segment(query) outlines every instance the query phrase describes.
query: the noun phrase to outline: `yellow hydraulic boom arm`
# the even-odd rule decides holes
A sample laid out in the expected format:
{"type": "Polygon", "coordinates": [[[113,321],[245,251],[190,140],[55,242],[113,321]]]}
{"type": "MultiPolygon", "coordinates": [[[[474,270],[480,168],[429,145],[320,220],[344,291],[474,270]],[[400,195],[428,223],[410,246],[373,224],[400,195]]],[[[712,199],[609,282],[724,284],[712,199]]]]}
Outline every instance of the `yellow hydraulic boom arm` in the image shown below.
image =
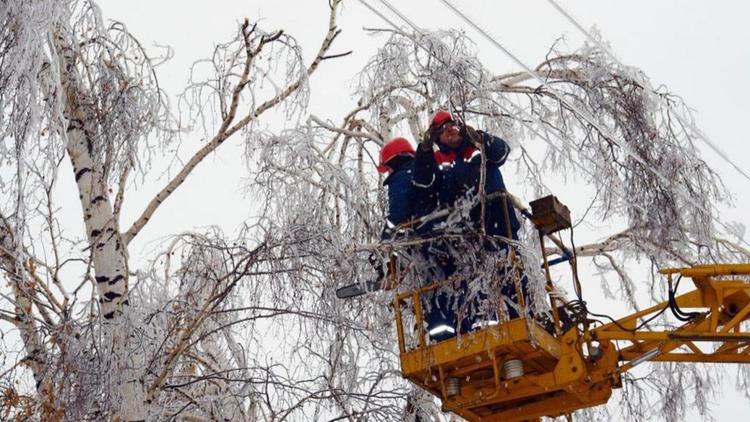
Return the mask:
{"type": "Polygon", "coordinates": [[[613,388],[620,387],[620,375],[647,360],[685,362],[750,363],[750,334],[741,324],[750,318],[750,284],[740,279],[727,279],[728,276],[750,276],[750,264],[730,264],[663,270],[671,287],[674,277],[691,278],[695,289],[664,302],[605,325],[589,329],[580,324],[559,335],[552,334],[531,320],[520,318],[483,328],[465,335],[431,344],[423,327],[422,295],[437,286],[399,294],[394,301],[403,376],[441,399],[444,410],[453,412],[472,422],[535,420],[542,416],[554,417],[569,414],[576,410],[606,403],[613,388]],[[677,329],[658,331],[644,329],[647,322],[668,309],[681,316],[684,321],[677,329]],[[409,327],[417,327],[416,332],[407,332],[404,323],[407,318],[409,327]]]}
{"type": "MultiPolygon", "coordinates": [[[[434,285],[398,294],[394,301],[402,373],[405,378],[441,399],[444,410],[453,412],[472,422],[524,421],[570,414],[576,410],[606,403],[613,389],[621,386],[621,374],[646,361],[734,363],[750,363],[750,333],[744,323],[750,318],[750,283],[737,276],[750,277],[750,264],[709,265],[661,270],[667,279],[669,296],[667,301],[597,327],[583,299],[573,254],[571,264],[578,301],[566,302],[555,296],[544,246],[544,237],[571,226],[570,212],[555,197],[549,196],[531,202],[533,215],[526,211],[539,232],[554,327],[542,327],[535,319],[517,318],[438,342],[431,342],[425,329],[423,305],[426,296],[441,285],[434,285]],[[662,315],[673,329],[652,330],[648,323],[662,315]],[[677,287],[683,278],[690,278],[695,289],[677,296],[677,287]],[[569,312],[567,324],[563,324],[560,315],[562,308],[569,312]]],[[[519,271],[513,277],[522,314],[526,316],[519,271]]],[[[456,283],[455,276],[442,284],[456,283]]],[[[504,313],[501,305],[496,311],[499,316],[504,313]]],[[[509,259],[513,259],[512,247],[509,259]]]]}
{"type": "MultiPolygon", "coordinates": [[[[649,360],[683,362],[746,363],[750,363],[750,333],[742,329],[742,324],[750,314],[750,284],[742,280],[726,280],[726,276],[750,275],[750,263],[700,266],[681,269],[666,269],[659,272],[666,275],[671,285],[675,276],[691,278],[695,286],[694,290],[676,297],[670,302],[664,302],[611,323],[591,330],[591,338],[600,341],[617,341],[621,346],[618,357],[620,361],[637,362],[645,357],[649,360]],[[646,319],[669,307],[680,309],[693,308],[703,310],[693,314],[691,318],[678,328],[673,330],[660,331],[637,329],[638,321],[646,319]],[[719,345],[712,350],[705,351],[698,344],[707,342],[719,345]]],[[[621,371],[628,369],[627,365],[620,368],[621,371]]]]}

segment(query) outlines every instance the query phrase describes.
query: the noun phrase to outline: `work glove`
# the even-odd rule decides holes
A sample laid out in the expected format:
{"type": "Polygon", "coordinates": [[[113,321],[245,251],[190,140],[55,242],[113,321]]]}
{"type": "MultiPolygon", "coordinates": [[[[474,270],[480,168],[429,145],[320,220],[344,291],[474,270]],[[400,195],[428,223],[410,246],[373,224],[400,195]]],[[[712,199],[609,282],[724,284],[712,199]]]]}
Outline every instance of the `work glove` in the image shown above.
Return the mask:
{"type": "Polygon", "coordinates": [[[431,151],[439,135],[435,129],[431,125],[424,134],[421,141],[419,145],[420,149],[424,151],[431,151]]]}
{"type": "Polygon", "coordinates": [[[463,130],[468,138],[469,142],[477,148],[480,149],[483,141],[483,137],[480,132],[479,132],[470,125],[464,125],[463,130]]]}

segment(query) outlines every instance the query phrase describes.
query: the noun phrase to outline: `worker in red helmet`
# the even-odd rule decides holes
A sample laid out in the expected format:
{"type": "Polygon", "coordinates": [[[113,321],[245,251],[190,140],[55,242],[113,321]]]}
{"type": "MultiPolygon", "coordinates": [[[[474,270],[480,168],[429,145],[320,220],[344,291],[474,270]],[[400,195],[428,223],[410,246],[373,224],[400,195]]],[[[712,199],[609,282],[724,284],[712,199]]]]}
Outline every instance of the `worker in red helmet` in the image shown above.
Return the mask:
{"type": "MultiPolygon", "coordinates": [[[[427,204],[427,209],[417,211],[417,216],[427,214],[437,209],[455,207],[460,200],[479,193],[482,160],[480,148],[484,147],[486,167],[485,174],[485,194],[506,191],[500,168],[510,152],[510,146],[502,139],[457,123],[449,112],[441,110],[433,115],[428,129],[415,155],[413,179],[418,203],[427,204]],[[437,192],[437,197],[430,200],[430,192],[437,192]]],[[[468,285],[463,280],[455,289],[447,291],[437,291],[428,298],[430,303],[426,315],[428,331],[433,339],[437,341],[452,337],[457,331],[466,332],[471,331],[476,323],[493,319],[496,315],[482,315],[470,311],[461,319],[455,312],[465,308],[475,309],[489,297],[481,288],[474,288],[473,300],[467,302],[468,285]]],[[[484,243],[488,253],[495,254],[507,249],[507,239],[517,239],[517,233],[520,226],[512,206],[499,199],[486,202],[485,218],[482,222],[480,204],[473,206],[467,220],[458,223],[466,234],[484,232],[492,240],[484,243]]],[[[462,248],[445,240],[438,240],[428,245],[425,253],[430,254],[442,271],[441,277],[447,278],[457,271],[454,253],[462,248]]],[[[433,221],[420,227],[421,235],[440,235],[434,231],[443,221],[433,221]]],[[[513,283],[504,283],[501,294],[513,302],[517,302],[513,283]]],[[[511,319],[519,316],[514,307],[509,306],[508,313],[511,319]]],[[[441,281],[438,277],[430,282],[441,281]]],[[[450,227],[454,232],[458,227],[450,227]]]]}
{"type": "MultiPolygon", "coordinates": [[[[414,210],[414,203],[413,186],[411,182],[414,155],[415,151],[411,143],[403,137],[396,137],[385,143],[381,149],[377,169],[382,174],[387,175],[383,183],[387,188],[388,194],[388,215],[380,237],[384,240],[392,240],[405,235],[406,231],[397,229],[399,225],[412,219],[414,210]]],[[[395,287],[393,278],[389,276],[395,267],[396,256],[392,255],[386,259],[374,251],[368,258],[375,269],[382,283],[382,287],[387,290],[395,287]],[[387,268],[384,268],[384,263],[388,263],[387,268]]]]}
{"type": "MultiPolygon", "coordinates": [[[[415,156],[414,175],[413,183],[417,186],[431,186],[438,191],[438,200],[431,203],[435,208],[452,207],[462,198],[479,193],[482,159],[479,153],[480,144],[484,144],[487,164],[485,178],[485,194],[507,191],[500,170],[510,151],[509,145],[502,139],[467,126],[463,127],[459,126],[448,111],[440,110],[432,117],[429,128],[415,156]]],[[[481,221],[480,206],[473,207],[470,217],[472,227],[479,232],[481,225],[487,235],[518,239],[517,233],[520,226],[516,215],[511,205],[498,199],[487,203],[485,221],[481,221]]]]}
{"type": "Polygon", "coordinates": [[[413,218],[414,200],[411,181],[415,150],[409,141],[402,137],[396,137],[385,143],[380,152],[379,163],[377,168],[379,172],[388,175],[382,184],[388,188],[389,210],[386,229],[383,237],[388,237],[389,230],[413,218]]]}

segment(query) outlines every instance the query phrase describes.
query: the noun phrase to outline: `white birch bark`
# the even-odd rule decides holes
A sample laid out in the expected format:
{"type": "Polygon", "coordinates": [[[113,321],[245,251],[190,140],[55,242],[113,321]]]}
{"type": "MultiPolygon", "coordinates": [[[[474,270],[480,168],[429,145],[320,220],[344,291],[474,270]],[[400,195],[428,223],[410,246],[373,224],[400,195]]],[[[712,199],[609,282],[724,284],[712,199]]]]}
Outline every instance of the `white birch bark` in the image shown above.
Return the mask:
{"type": "Polygon", "coordinates": [[[115,367],[118,373],[115,379],[116,397],[120,397],[120,402],[113,403],[120,419],[127,421],[146,420],[145,389],[136,371],[142,368],[145,357],[129,353],[127,329],[122,318],[128,304],[128,276],[127,253],[121,239],[108,191],[107,181],[103,173],[103,165],[95,161],[93,152],[97,134],[93,115],[85,107],[87,100],[86,95],[79,87],[74,51],[59,38],[55,45],[60,63],[61,86],[64,92],[64,115],[68,122],[66,149],[71,162],[79,194],[84,223],[91,254],[101,317],[106,328],[110,330],[115,367]]]}
{"type": "Polygon", "coordinates": [[[41,390],[44,377],[44,365],[46,362],[46,355],[45,350],[42,346],[41,340],[34,323],[31,297],[33,293],[29,285],[24,280],[23,276],[18,273],[10,277],[10,283],[13,290],[13,295],[16,302],[15,314],[16,318],[15,324],[18,328],[21,335],[26,353],[24,361],[32,371],[37,391],[41,390]]]}

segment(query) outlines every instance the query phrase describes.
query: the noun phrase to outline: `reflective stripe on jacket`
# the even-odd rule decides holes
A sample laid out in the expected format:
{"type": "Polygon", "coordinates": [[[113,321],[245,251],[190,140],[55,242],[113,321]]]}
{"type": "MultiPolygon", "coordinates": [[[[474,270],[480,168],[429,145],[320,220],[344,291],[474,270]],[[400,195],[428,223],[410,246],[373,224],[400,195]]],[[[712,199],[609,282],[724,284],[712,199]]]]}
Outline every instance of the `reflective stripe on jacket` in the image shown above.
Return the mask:
{"type": "MultiPolygon", "coordinates": [[[[438,143],[439,150],[432,153],[418,148],[414,162],[413,183],[418,200],[422,204],[416,212],[417,216],[428,214],[438,208],[454,206],[459,199],[477,194],[481,175],[481,155],[478,149],[469,143],[468,137],[464,136],[460,145],[454,149],[438,143]]],[[[486,194],[507,191],[499,168],[506,160],[510,151],[509,145],[500,138],[478,131],[484,144],[487,161],[485,188],[486,194]]],[[[520,225],[512,207],[509,203],[504,207],[501,198],[487,203],[485,222],[486,232],[491,235],[509,236],[516,239],[520,225]],[[510,225],[510,233],[506,222],[506,215],[510,225]]],[[[478,225],[481,215],[480,207],[476,206],[471,212],[470,217],[472,224],[478,225]]]]}

